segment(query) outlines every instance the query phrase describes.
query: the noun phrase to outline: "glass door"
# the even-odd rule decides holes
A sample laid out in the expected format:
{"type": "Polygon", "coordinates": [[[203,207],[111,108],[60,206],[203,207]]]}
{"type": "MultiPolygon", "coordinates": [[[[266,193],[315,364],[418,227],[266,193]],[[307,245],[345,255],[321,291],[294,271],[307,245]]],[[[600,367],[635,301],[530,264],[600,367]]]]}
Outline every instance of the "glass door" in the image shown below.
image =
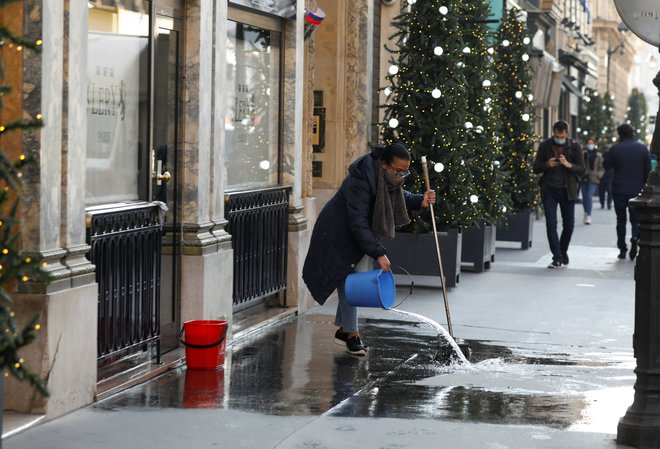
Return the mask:
{"type": "Polygon", "coordinates": [[[166,352],[177,347],[177,335],[179,327],[179,303],[180,233],[176,231],[180,226],[178,202],[180,191],[178,167],[180,100],[181,20],[175,16],[175,10],[161,7],[155,4],[152,61],[152,109],[151,118],[152,152],[151,156],[152,174],[151,184],[152,200],[164,203],[167,207],[166,219],[163,230],[160,312],[161,340],[161,352],[166,352]]]}

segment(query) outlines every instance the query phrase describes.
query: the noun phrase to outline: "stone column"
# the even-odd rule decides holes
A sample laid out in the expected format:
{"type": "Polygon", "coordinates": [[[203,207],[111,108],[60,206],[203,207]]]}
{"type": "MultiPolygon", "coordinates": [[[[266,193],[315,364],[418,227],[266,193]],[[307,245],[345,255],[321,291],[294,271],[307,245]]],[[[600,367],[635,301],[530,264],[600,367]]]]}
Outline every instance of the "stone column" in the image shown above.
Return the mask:
{"type": "Polygon", "coordinates": [[[47,282],[27,282],[19,285],[19,293],[14,295],[14,308],[19,321],[24,323],[38,313],[42,327],[37,341],[25,349],[23,356],[28,366],[47,380],[52,395],[48,398],[39,397],[25,384],[8,378],[5,393],[5,406],[18,411],[45,413],[50,419],[92,402],[96,384],[96,351],[97,287],[94,280],[93,267],[84,257],[89,248],[85,243],[84,212],[84,159],[86,136],[86,71],[87,5],[80,2],[33,0],[26,0],[18,17],[23,17],[23,34],[30,39],[43,39],[43,52],[39,54],[25,52],[23,63],[23,111],[30,118],[42,113],[45,126],[38,132],[24,133],[22,150],[35,156],[36,162],[27,168],[24,175],[22,230],[21,242],[23,251],[33,254],[43,260],[50,278],[47,282]]]}
{"type": "Polygon", "coordinates": [[[292,186],[290,201],[286,305],[287,306],[297,306],[303,302],[308,292],[301,278],[302,266],[309,242],[309,232],[302,194],[304,178],[302,174],[304,137],[303,127],[304,121],[305,77],[304,2],[297,2],[297,20],[285,22],[284,36],[285,40],[283,44],[285,57],[283,72],[284,79],[283,104],[284,113],[281,119],[283,123],[283,152],[282,168],[284,184],[292,186]]]}
{"type": "MultiPolygon", "coordinates": [[[[660,308],[656,305],[660,294],[660,284],[656,281],[660,268],[660,165],[650,175],[647,183],[641,195],[630,202],[636,213],[640,224],[639,253],[637,257],[635,269],[635,323],[633,339],[634,353],[637,363],[634,401],[618,424],[617,443],[643,448],[660,448],[660,308]]],[[[651,151],[660,159],[660,127],[656,125],[651,144],[651,151]]],[[[660,71],[653,81],[660,93],[660,71]]]]}
{"type": "Polygon", "coordinates": [[[224,187],[222,148],[224,133],[219,131],[218,114],[223,114],[222,84],[214,85],[214,80],[224,82],[224,65],[220,68],[224,57],[220,53],[225,51],[223,44],[226,33],[226,2],[215,2],[211,0],[194,0],[186,3],[186,21],[184,41],[185,53],[183,96],[184,100],[182,160],[180,175],[182,179],[182,218],[181,317],[182,321],[193,319],[228,319],[231,315],[231,275],[232,271],[230,239],[224,230],[224,211],[221,198],[224,187]],[[216,63],[216,71],[214,79],[214,56],[216,63]],[[214,41],[214,21],[217,28],[214,41]]]}

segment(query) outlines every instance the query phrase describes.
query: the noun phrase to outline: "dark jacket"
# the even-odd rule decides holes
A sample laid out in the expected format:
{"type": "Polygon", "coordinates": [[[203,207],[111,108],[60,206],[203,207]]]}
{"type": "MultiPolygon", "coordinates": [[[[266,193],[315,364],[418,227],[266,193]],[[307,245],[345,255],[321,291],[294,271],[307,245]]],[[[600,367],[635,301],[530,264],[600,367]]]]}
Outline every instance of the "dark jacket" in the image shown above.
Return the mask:
{"type": "MultiPolygon", "coordinates": [[[[386,249],[380,242],[372,231],[372,219],[378,179],[378,172],[381,168],[381,160],[370,154],[359,158],[350,165],[348,174],[337,192],[324,207],[318,217],[312,233],[310,244],[303,268],[303,279],[315,300],[322,305],[336,288],[342,284],[350,273],[354,272],[354,267],[365,254],[373,258],[386,254],[386,249]]],[[[416,195],[403,190],[408,209],[420,209],[424,195],[416,195]]]]}
{"type": "MultiPolygon", "coordinates": [[[[555,168],[563,171],[568,199],[572,201],[577,200],[578,194],[578,180],[581,178],[585,171],[583,154],[580,147],[574,139],[568,139],[567,149],[564,155],[568,162],[572,164],[571,170],[561,166],[555,168]]],[[[553,149],[553,139],[552,137],[542,142],[539,146],[533,166],[533,173],[542,174],[540,181],[541,192],[548,188],[548,178],[551,168],[547,165],[550,159],[555,157],[553,149]]]]}
{"type": "Polygon", "coordinates": [[[619,195],[637,196],[643,188],[651,169],[651,161],[650,154],[646,146],[640,142],[633,139],[624,139],[619,143],[613,145],[605,157],[604,164],[605,168],[613,168],[614,173],[612,184],[612,194],[619,195]]]}

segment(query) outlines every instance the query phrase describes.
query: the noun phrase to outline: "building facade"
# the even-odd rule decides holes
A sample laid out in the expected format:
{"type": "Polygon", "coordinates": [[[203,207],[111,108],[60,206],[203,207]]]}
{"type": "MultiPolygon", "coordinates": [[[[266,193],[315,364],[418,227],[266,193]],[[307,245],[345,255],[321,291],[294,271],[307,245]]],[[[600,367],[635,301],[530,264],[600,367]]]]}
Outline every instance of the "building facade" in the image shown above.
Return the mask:
{"type": "Polygon", "coordinates": [[[85,2],[26,0],[3,10],[1,20],[17,34],[44,41],[42,54],[23,52],[11,63],[15,95],[7,102],[28,116],[42,115],[46,125],[39,132],[20,136],[15,151],[27,151],[39,160],[25,172],[22,223],[22,249],[45,262],[51,279],[47,284],[25,283],[15,295],[15,309],[21,321],[40,314],[42,327],[38,339],[23,353],[26,364],[49,381],[50,398],[37,397],[27,385],[7,379],[5,409],[57,417],[125,386],[125,378],[140,378],[181,362],[178,331],[187,320],[228,320],[230,342],[233,331],[259,322],[261,310],[267,307],[269,316],[303,310],[310,301],[299,275],[309,239],[308,217],[315,201],[306,190],[311,181],[310,155],[305,154],[307,120],[305,56],[313,54],[305,40],[304,2],[283,1],[269,2],[194,0],[100,0],[85,2]],[[237,328],[237,316],[251,323],[237,328]]]}

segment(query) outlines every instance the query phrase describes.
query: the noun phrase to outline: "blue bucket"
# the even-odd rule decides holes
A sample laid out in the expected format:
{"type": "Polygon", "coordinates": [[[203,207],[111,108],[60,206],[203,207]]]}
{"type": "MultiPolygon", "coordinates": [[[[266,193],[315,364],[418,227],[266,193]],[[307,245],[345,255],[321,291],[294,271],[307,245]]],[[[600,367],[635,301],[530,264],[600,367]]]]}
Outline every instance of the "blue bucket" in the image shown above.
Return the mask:
{"type": "Polygon", "coordinates": [[[395,292],[395,286],[394,277],[391,271],[384,271],[380,269],[370,271],[353,273],[346,278],[345,285],[345,293],[348,304],[357,307],[375,307],[379,308],[390,309],[394,306],[395,292]]]}

